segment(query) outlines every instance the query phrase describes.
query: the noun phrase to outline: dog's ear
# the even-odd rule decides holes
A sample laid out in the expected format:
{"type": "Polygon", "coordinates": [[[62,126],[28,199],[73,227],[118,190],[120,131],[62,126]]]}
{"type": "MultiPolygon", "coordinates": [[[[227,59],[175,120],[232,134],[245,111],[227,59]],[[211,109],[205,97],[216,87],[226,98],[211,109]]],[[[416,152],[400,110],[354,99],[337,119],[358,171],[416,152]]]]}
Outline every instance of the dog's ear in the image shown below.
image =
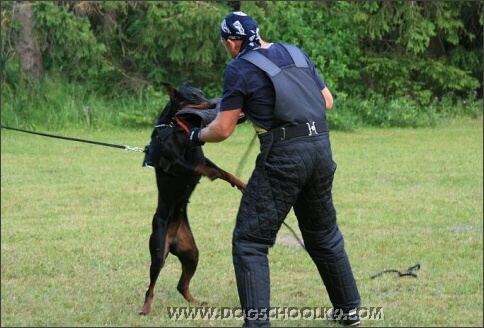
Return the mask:
{"type": "Polygon", "coordinates": [[[161,83],[164,87],[171,99],[176,97],[177,90],[176,89],[173,85],[170,84],[165,82],[161,82],[161,83]]]}

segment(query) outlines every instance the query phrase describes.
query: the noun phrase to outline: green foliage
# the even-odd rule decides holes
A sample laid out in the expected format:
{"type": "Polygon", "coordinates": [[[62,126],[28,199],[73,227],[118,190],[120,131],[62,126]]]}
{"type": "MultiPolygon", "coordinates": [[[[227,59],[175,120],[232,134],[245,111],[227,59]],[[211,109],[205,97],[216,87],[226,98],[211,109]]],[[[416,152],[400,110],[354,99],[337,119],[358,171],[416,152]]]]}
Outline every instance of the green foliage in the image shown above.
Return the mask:
{"type": "Polygon", "coordinates": [[[112,72],[113,68],[103,57],[106,52],[106,45],[97,41],[90,29],[90,21],[86,18],[76,16],[64,6],[60,6],[54,2],[45,2],[36,2],[33,7],[36,17],[36,25],[39,35],[40,45],[43,56],[43,62],[46,69],[55,72],[59,72],[70,81],[81,81],[93,83],[93,87],[99,87],[106,78],[111,77],[108,73],[112,72]]]}
{"type": "Polygon", "coordinates": [[[461,100],[457,97],[451,92],[445,95],[441,99],[435,98],[433,103],[429,105],[429,109],[436,112],[441,114],[443,117],[450,118],[466,117],[475,118],[482,118],[483,114],[484,106],[483,100],[477,98],[477,92],[474,91],[467,94],[466,97],[461,100]]]}
{"type": "Polygon", "coordinates": [[[482,118],[483,114],[483,104],[482,99],[477,99],[477,92],[471,92],[461,101],[457,101],[455,95],[451,93],[441,98],[434,98],[428,105],[424,106],[417,105],[415,101],[405,97],[398,98],[389,100],[381,96],[374,96],[367,99],[350,98],[344,94],[335,99],[334,108],[326,113],[331,130],[352,131],[367,126],[386,128],[394,127],[407,128],[432,127],[441,124],[447,120],[459,117],[482,118]]]}
{"type": "Polygon", "coordinates": [[[404,98],[408,98],[416,104],[420,106],[427,106],[436,97],[441,97],[449,92],[454,92],[462,97],[475,90],[479,87],[479,81],[460,69],[451,65],[435,60],[424,59],[409,55],[396,58],[373,54],[363,60],[364,64],[363,72],[368,82],[370,90],[376,94],[386,97],[404,98]]]}
{"type": "MultiPolygon", "coordinates": [[[[63,78],[58,75],[46,75],[39,83],[24,85],[16,91],[8,85],[2,86],[2,106],[1,116],[2,124],[9,126],[24,128],[62,129],[70,127],[93,129],[100,129],[122,125],[117,112],[121,108],[117,108],[118,103],[94,92],[85,86],[76,82],[65,83],[63,78]]],[[[121,106],[123,101],[118,101],[121,106]]],[[[133,105],[131,100],[129,106],[133,105]]]]}
{"type": "Polygon", "coordinates": [[[434,110],[429,109],[424,111],[419,110],[412,102],[397,99],[388,101],[382,97],[378,98],[372,98],[367,100],[351,99],[336,99],[335,106],[328,114],[328,120],[332,129],[336,130],[353,131],[364,126],[369,126],[385,128],[393,127],[412,128],[433,126],[440,122],[442,116],[434,110]]]}
{"type": "MultiPolygon", "coordinates": [[[[219,43],[219,23],[230,10],[226,2],[211,1],[45,2],[33,2],[37,40],[41,48],[46,79],[34,85],[26,79],[20,67],[19,57],[12,45],[12,36],[19,27],[12,14],[13,1],[2,2],[1,56],[2,76],[2,118],[10,117],[20,121],[49,118],[48,124],[86,124],[93,127],[93,117],[104,117],[108,122],[101,124],[99,118],[95,125],[112,124],[126,126],[143,126],[153,121],[167,99],[164,91],[155,91],[163,81],[178,85],[187,79],[201,87],[209,98],[220,97],[224,65],[231,59],[219,43]],[[102,102],[110,101],[117,110],[86,113],[77,109],[68,109],[69,115],[38,115],[30,113],[33,104],[48,111],[58,112],[60,101],[54,99],[72,94],[82,109],[87,94],[102,102]],[[45,87],[50,79],[52,90],[45,87]],[[80,96],[76,95],[75,88],[80,88],[80,96]],[[47,106],[46,99],[55,103],[47,106]]],[[[242,1],[242,9],[256,19],[260,26],[262,39],[272,42],[289,42],[300,46],[308,53],[339,104],[328,116],[335,128],[351,131],[359,126],[409,126],[434,124],[440,115],[464,115],[479,116],[482,111],[475,105],[482,96],[483,47],[482,14],[483,2],[436,2],[394,1],[375,2],[279,1],[242,1]],[[453,106],[452,114],[439,104],[452,97],[453,104],[468,102],[466,106],[453,106]],[[382,107],[396,113],[380,112],[382,107]]]]}
{"type": "Polygon", "coordinates": [[[152,86],[146,88],[139,91],[137,96],[130,99],[125,99],[125,106],[121,106],[125,110],[120,110],[119,115],[120,120],[123,126],[128,127],[147,127],[152,126],[169,100],[169,96],[164,92],[155,90],[152,86]]]}
{"type": "Polygon", "coordinates": [[[367,37],[362,39],[361,48],[367,57],[363,60],[363,70],[365,83],[372,92],[391,98],[401,97],[407,95],[413,98],[421,105],[427,105],[433,97],[440,97],[451,91],[460,96],[482,88],[482,59],[482,26],[478,29],[478,18],[484,7],[482,3],[474,2],[418,2],[412,1],[386,2],[361,2],[358,6],[358,12],[355,16],[355,24],[364,24],[367,37]]]}
{"type": "Polygon", "coordinates": [[[427,126],[433,126],[436,122],[432,120],[435,118],[430,111],[424,112],[419,112],[417,108],[412,103],[407,101],[397,100],[386,101],[382,98],[378,98],[372,103],[367,103],[363,102],[361,106],[356,109],[357,112],[364,122],[372,126],[387,128],[392,127],[411,127],[413,128],[427,126]]]}
{"type": "MultiPolygon", "coordinates": [[[[132,94],[118,97],[109,97],[100,93],[96,93],[78,82],[66,84],[60,76],[45,76],[39,84],[24,82],[16,91],[8,84],[2,85],[1,119],[3,124],[14,127],[59,129],[71,127],[94,129],[100,129],[112,127],[127,128],[151,127],[169,99],[164,89],[149,87],[139,90],[136,95],[132,94]]],[[[352,131],[365,126],[390,127],[416,127],[433,126],[441,122],[444,118],[463,117],[482,118],[483,105],[476,92],[470,92],[462,101],[451,92],[440,98],[434,98],[427,106],[418,106],[414,100],[405,97],[388,100],[381,96],[374,96],[363,100],[340,92],[336,98],[334,108],[326,113],[332,130],[352,131]]]]}
{"type": "Polygon", "coordinates": [[[384,2],[363,2],[358,5],[359,11],[355,16],[355,23],[360,24],[365,23],[368,36],[371,40],[384,40],[395,48],[402,46],[405,50],[415,54],[419,54],[425,52],[428,48],[430,40],[440,31],[442,39],[455,45],[458,43],[458,34],[462,26],[459,15],[462,4],[458,4],[447,2],[436,2],[386,1],[384,2]]]}
{"type": "Polygon", "coordinates": [[[196,1],[184,1],[180,2],[147,2],[123,12],[117,14],[117,29],[107,36],[111,43],[110,55],[119,65],[123,66],[126,79],[137,75],[143,83],[130,83],[127,87],[135,90],[146,85],[168,82],[178,86],[182,81],[189,80],[200,85],[207,85],[220,80],[222,65],[227,57],[219,41],[218,28],[221,20],[227,11],[225,7],[210,2],[196,1]],[[117,36],[121,31],[123,38],[117,36]]]}
{"type": "Polygon", "coordinates": [[[38,83],[34,84],[24,81],[22,86],[16,91],[8,84],[2,85],[1,121],[3,125],[22,128],[55,129],[62,129],[70,127],[84,128],[96,130],[113,127],[126,128],[151,127],[166,104],[170,100],[164,89],[157,89],[151,86],[140,90],[136,95],[130,95],[122,97],[108,97],[100,93],[93,92],[82,84],[73,82],[66,84],[59,75],[47,75],[38,83]]]}
{"type": "Polygon", "coordinates": [[[2,1],[1,10],[0,47],[1,45],[0,60],[2,88],[2,90],[6,82],[11,88],[16,88],[20,80],[20,66],[18,60],[15,59],[16,56],[14,48],[12,44],[12,35],[16,28],[19,22],[12,20],[13,10],[12,11],[13,3],[8,1],[5,5],[2,1]]]}
{"type": "Polygon", "coordinates": [[[255,16],[260,14],[255,10],[254,18],[258,21],[262,38],[267,41],[274,42],[292,43],[301,47],[312,59],[319,72],[329,87],[334,92],[350,92],[354,94],[362,91],[361,83],[358,87],[361,65],[359,65],[361,54],[358,47],[358,38],[363,32],[363,28],[352,23],[351,18],[355,11],[355,7],[348,2],[318,2],[314,1],[306,2],[302,1],[294,2],[277,1],[265,3],[265,11],[260,18],[255,16]],[[284,15],[276,15],[280,12],[284,12],[284,15]]]}
{"type": "Polygon", "coordinates": [[[357,115],[355,115],[352,111],[347,108],[343,107],[339,107],[338,110],[332,110],[327,113],[327,120],[331,131],[354,131],[361,127],[361,123],[357,115]]]}
{"type": "Polygon", "coordinates": [[[355,98],[349,98],[347,94],[339,93],[339,96],[334,98],[334,105],[332,109],[326,112],[327,120],[331,131],[337,130],[344,131],[354,131],[363,126],[363,122],[357,114],[357,109],[360,107],[361,101],[355,98]]]}

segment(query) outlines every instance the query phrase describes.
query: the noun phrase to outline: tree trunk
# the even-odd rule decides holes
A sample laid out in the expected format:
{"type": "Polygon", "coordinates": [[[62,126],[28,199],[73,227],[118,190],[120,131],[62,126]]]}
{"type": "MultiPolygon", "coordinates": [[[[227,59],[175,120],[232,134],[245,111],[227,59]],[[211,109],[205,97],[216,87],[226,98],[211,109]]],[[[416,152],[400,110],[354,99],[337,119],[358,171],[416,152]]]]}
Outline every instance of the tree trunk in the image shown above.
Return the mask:
{"type": "Polygon", "coordinates": [[[14,46],[20,58],[21,67],[22,71],[29,73],[34,79],[40,78],[43,74],[42,58],[39,46],[37,41],[33,35],[34,24],[32,8],[33,3],[29,1],[18,1],[13,8],[13,19],[20,24],[14,39],[14,46]]]}

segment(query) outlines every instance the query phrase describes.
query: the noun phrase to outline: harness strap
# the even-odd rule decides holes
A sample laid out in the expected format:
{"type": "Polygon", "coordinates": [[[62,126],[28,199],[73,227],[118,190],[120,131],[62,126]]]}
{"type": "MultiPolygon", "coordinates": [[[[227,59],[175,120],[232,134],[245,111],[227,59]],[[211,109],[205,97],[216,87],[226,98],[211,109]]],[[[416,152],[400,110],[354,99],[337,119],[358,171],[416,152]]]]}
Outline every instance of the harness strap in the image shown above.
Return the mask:
{"type": "MultiPolygon", "coordinates": [[[[265,56],[257,51],[249,51],[241,57],[241,58],[250,62],[266,72],[271,78],[275,76],[280,73],[281,69],[265,56]]],[[[309,66],[304,55],[300,49],[293,45],[289,44],[282,44],[291,56],[294,62],[296,67],[301,67],[306,68],[309,66]]]]}
{"type": "Polygon", "coordinates": [[[189,128],[181,119],[176,116],[174,117],[178,125],[187,133],[189,133],[190,129],[189,128]]]}
{"type": "Polygon", "coordinates": [[[241,57],[241,58],[250,62],[261,69],[265,71],[271,78],[275,76],[281,72],[281,69],[266,57],[257,51],[253,50],[248,52],[241,57]]]}
{"type": "Polygon", "coordinates": [[[301,50],[296,47],[296,46],[289,44],[283,44],[283,45],[289,53],[294,61],[297,68],[298,67],[307,67],[309,66],[301,50]]]}

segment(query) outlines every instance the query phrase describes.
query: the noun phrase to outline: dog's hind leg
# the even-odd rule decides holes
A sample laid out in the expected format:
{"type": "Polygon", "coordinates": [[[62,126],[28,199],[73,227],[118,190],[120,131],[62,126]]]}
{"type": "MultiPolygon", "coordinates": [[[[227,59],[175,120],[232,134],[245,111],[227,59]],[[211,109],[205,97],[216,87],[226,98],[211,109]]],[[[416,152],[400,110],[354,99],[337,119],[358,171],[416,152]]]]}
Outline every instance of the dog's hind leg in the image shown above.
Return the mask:
{"type": "Polygon", "coordinates": [[[157,212],[153,217],[152,226],[152,232],[149,241],[149,246],[151,258],[150,273],[150,283],[147,291],[146,291],[144,304],[142,310],[140,311],[140,315],[146,315],[151,311],[151,307],[154,295],[154,291],[155,285],[161,270],[165,264],[165,260],[169,252],[167,238],[168,220],[167,218],[163,219],[157,212]]]}
{"type": "Polygon", "coordinates": [[[178,229],[176,241],[170,248],[170,252],[177,256],[181,263],[182,267],[182,272],[176,289],[182,294],[185,299],[191,303],[198,305],[205,305],[206,302],[197,300],[190,292],[189,286],[191,279],[194,275],[198,264],[199,256],[199,252],[192,233],[186,217],[181,223],[178,229]]]}

